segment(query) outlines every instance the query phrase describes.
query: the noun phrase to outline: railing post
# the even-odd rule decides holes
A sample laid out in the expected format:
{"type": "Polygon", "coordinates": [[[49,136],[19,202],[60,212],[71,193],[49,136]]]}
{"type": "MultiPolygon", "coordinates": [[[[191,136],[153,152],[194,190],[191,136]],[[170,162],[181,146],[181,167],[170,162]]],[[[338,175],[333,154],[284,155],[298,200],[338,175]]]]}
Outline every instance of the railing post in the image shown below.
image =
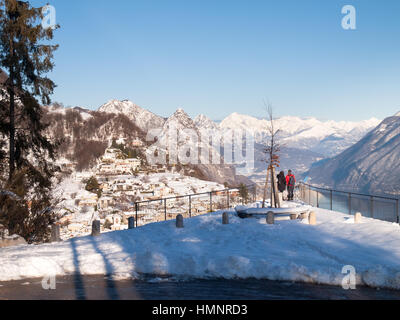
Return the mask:
{"type": "Polygon", "coordinates": [[[190,194],[189,196],[189,215],[190,219],[192,216],[191,203],[192,203],[191,196],[190,194]]]}
{"type": "Polygon", "coordinates": [[[227,189],[227,208],[230,209],[230,191],[231,190],[227,189]]]}
{"type": "Polygon", "coordinates": [[[309,199],[308,204],[311,205],[311,188],[312,187],[308,186],[309,192],[309,199]]]}
{"type": "Polygon", "coordinates": [[[210,192],[210,212],[212,212],[212,192],[210,192]]]}
{"type": "Polygon", "coordinates": [[[375,217],[374,216],[374,205],[373,196],[370,196],[370,200],[371,212],[371,218],[375,217]]]}
{"type": "Polygon", "coordinates": [[[351,200],[351,193],[349,193],[348,199],[348,203],[349,215],[353,214],[352,213],[351,200]]]}
{"type": "Polygon", "coordinates": [[[397,223],[400,223],[399,208],[399,199],[396,199],[396,209],[397,223]]]}
{"type": "Polygon", "coordinates": [[[333,190],[330,190],[330,210],[333,211],[333,190]]]}
{"type": "Polygon", "coordinates": [[[164,199],[164,211],[165,221],[167,221],[167,199],[164,199]]]}
{"type": "Polygon", "coordinates": [[[136,213],[135,215],[135,219],[136,229],[138,226],[138,215],[139,205],[140,204],[136,203],[136,211],[135,209],[136,213]]]}
{"type": "Polygon", "coordinates": [[[317,208],[319,208],[319,193],[317,189],[316,193],[317,191],[317,208]]]}

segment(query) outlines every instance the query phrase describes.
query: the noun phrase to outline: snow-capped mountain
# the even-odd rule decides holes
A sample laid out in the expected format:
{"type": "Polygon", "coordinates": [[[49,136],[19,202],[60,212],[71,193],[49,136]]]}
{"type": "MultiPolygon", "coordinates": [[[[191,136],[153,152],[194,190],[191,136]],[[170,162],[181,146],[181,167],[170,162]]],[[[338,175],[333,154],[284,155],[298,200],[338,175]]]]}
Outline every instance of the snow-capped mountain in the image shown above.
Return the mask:
{"type": "Polygon", "coordinates": [[[183,109],[178,109],[175,113],[166,120],[162,129],[158,135],[157,146],[152,146],[147,149],[151,153],[157,150],[157,154],[167,151],[170,161],[176,162],[191,167],[194,171],[195,176],[212,180],[221,183],[226,183],[233,185],[241,182],[249,184],[250,180],[236,174],[234,166],[224,164],[219,150],[215,149],[206,142],[202,141],[200,130],[205,128],[210,129],[216,126],[212,126],[212,121],[203,116],[196,119],[204,120],[200,123],[205,126],[200,128],[196,125],[195,121],[191,119],[183,109]],[[218,157],[220,164],[210,164],[210,156],[218,157]],[[162,151],[158,146],[161,146],[162,151]],[[195,164],[193,165],[193,159],[195,164]]]}
{"type": "Polygon", "coordinates": [[[324,160],[314,165],[311,169],[309,173],[312,183],[333,187],[343,190],[354,190],[369,193],[383,193],[400,194],[400,186],[398,182],[400,176],[400,112],[395,115],[387,118],[357,143],[338,155],[330,159],[324,160]]]}
{"type": "MultiPolygon", "coordinates": [[[[105,149],[111,144],[112,140],[123,138],[129,141],[142,140],[148,155],[155,150],[161,155],[169,154],[168,168],[172,165],[178,170],[183,170],[187,174],[201,179],[234,185],[242,182],[248,184],[252,182],[246,178],[236,175],[234,167],[227,165],[211,165],[205,161],[201,160],[197,163],[178,161],[186,156],[185,147],[194,147],[190,135],[185,129],[190,129],[199,135],[199,129],[191,118],[187,115],[183,109],[179,109],[167,119],[162,118],[128,101],[113,100],[100,107],[98,111],[92,111],[81,108],[67,108],[57,105],[44,107],[46,122],[51,123],[46,133],[53,139],[63,139],[63,144],[59,155],[75,163],[78,170],[86,169],[95,164],[97,158],[104,154],[105,149]],[[176,161],[169,149],[175,140],[180,142],[177,145],[181,153],[176,161]],[[157,132],[157,147],[154,147],[154,141],[148,139],[150,133],[155,128],[157,132]],[[176,138],[169,136],[171,128],[177,133],[176,138]]],[[[212,152],[211,147],[201,143],[200,148],[206,150],[205,154],[212,152]]],[[[200,159],[203,154],[199,152],[200,159]]]]}
{"type": "Polygon", "coordinates": [[[200,129],[213,130],[217,130],[219,126],[216,123],[206,116],[202,114],[195,117],[194,122],[196,126],[200,129]]]}
{"type": "Polygon", "coordinates": [[[144,131],[148,131],[150,129],[163,127],[165,119],[147,110],[140,107],[132,102],[128,100],[121,101],[117,100],[112,100],[101,106],[98,110],[100,112],[115,114],[122,114],[126,116],[139,128],[144,131]]]}
{"type": "MultiPolygon", "coordinates": [[[[157,135],[158,146],[156,150],[166,154],[169,146],[175,140],[169,137],[170,129],[174,129],[177,134],[176,140],[180,149],[190,155],[192,151],[184,151],[185,147],[193,146],[194,142],[185,129],[190,129],[200,137],[202,131],[215,132],[215,136],[222,135],[227,129],[243,129],[252,133],[256,141],[255,148],[254,160],[246,160],[246,176],[261,182],[265,173],[266,165],[264,161],[265,156],[262,151],[268,138],[268,121],[245,115],[234,113],[219,123],[214,122],[204,115],[197,116],[194,120],[189,117],[183,109],[179,109],[172,115],[166,119],[142,108],[130,101],[111,100],[95,111],[79,108],[64,108],[57,106],[47,107],[50,124],[49,135],[53,137],[64,137],[68,140],[63,151],[63,155],[79,161],[83,158],[93,161],[97,154],[101,154],[110,143],[111,139],[123,137],[131,140],[138,139],[142,140],[151,152],[152,141],[146,141],[149,130],[156,129],[160,131],[157,135]],[[97,150],[93,156],[88,155],[89,150],[97,150]]],[[[282,169],[294,169],[298,175],[305,173],[313,162],[336,154],[355,143],[370,130],[380,122],[376,119],[358,122],[343,122],[327,121],[323,122],[314,118],[303,119],[296,117],[285,116],[275,120],[276,127],[280,129],[279,138],[284,146],[281,157],[282,169]]],[[[223,156],[225,148],[217,149],[200,139],[199,163],[190,169],[197,171],[195,176],[220,182],[231,182],[236,179],[235,173],[232,165],[209,165],[208,154],[223,156]]],[[[242,164],[235,163],[236,168],[242,168],[242,164]]]]}
{"type": "MultiPolygon", "coordinates": [[[[298,117],[287,116],[278,118],[274,122],[275,127],[280,130],[279,135],[280,142],[286,146],[292,148],[306,149],[327,156],[332,156],[337,154],[358,141],[368,132],[379,124],[380,120],[373,118],[372,119],[358,122],[352,122],[342,121],[338,122],[332,121],[321,121],[315,118],[309,118],[303,119],[298,117]]],[[[239,114],[234,112],[220,123],[220,128],[240,129],[247,130],[253,133],[257,142],[263,143],[268,135],[267,129],[269,124],[267,120],[239,114]]]]}

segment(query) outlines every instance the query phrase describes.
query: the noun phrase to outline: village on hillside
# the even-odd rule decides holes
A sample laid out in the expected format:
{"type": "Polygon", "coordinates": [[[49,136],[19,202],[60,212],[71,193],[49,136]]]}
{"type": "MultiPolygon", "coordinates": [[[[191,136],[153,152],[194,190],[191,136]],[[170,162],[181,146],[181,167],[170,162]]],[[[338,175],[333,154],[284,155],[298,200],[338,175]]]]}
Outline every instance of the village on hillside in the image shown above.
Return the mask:
{"type": "Polygon", "coordinates": [[[70,174],[56,187],[55,194],[59,201],[56,208],[60,219],[58,223],[61,227],[61,238],[66,239],[90,234],[93,220],[101,220],[101,232],[105,232],[128,229],[128,217],[135,217],[137,226],[174,218],[181,213],[184,217],[195,216],[226,207],[228,202],[231,206],[242,202],[238,189],[227,190],[226,186],[214,182],[206,181],[185,175],[181,172],[155,166],[148,166],[145,160],[136,155],[141,152],[132,152],[132,150],[141,151],[145,150],[143,144],[139,139],[128,145],[135,147],[127,152],[125,148],[126,139],[120,138],[109,147],[91,170],[76,173],[73,163],[65,161],[61,164],[62,169],[70,174]],[[211,203],[209,192],[213,192],[211,203]],[[139,202],[137,209],[135,202],[139,202]]]}

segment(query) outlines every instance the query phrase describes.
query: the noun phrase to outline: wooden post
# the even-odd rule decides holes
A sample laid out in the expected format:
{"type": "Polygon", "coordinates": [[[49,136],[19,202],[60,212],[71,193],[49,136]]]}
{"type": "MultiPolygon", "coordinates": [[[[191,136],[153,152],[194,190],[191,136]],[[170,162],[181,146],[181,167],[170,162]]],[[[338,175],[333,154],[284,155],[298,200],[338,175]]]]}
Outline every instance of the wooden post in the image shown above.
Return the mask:
{"type": "Polygon", "coordinates": [[[271,211],[267,213],[267,224],[274,224],[274,213],[271,211]]]}
{"type": "Polygon", "coordinates": [[[92,227],[92,234],[91,234],[93,237],[98,236],[101,234],[101,228],[100,221],[99,220],[95,220],[94,222],[93,220],[92,227]]]}
{"type": "Polygon", "coordinates": [[[229,216],[227,212],[224,212],[222,216],[222,224],[225,225],[229,224],[229,216]]]}
{"type": "Polygon", "coordinates": [[[230,207],[230,191],[231,190],[227,189],[227,209],[231,208],[230,207]]]}
{"type": "Polygon", "coordinates": [[[129,217],[128,220],[128,229],[134,229],[135,227],[135,221],[134,217],[129,217]]]}
{"type": "Polygon", "coordinates": [[[271,171],[271,181],[273,197],[274,201],[274,205],[276,208],[280,208],[281,206],[281,204],[278,196],[277,183],[275,173],[275,167],[272,166],[271,171]]]}
{"type": "Polygon", "coordinates": [[[262,208],[265,208],[265,203],[267,195],[267,191],[268,183],[269,173],[270,167],[268,167],[266,177],[266,179],[263,192],[263,199],[262,208]]]}
{"type": "Polygon", "coordinates": [[[272,208],[277,206],[276,205],[274,196],[273,183],[273,169],[272,166],[269,172],[270,172],[270,202],[272,208]]]}
{"type": "Polygon", "coordinates": [[[61,241],[60,234],[60,226],[58,225],[52,225],[51,228],[51,242],[59,242],[61,241]]]}
{"type": "Polygon", "coordinates": [[[177,214],[176,221],[176,228],[184,228],[184,220],[182,215],[180,213],[178,216],[177,214]]]}

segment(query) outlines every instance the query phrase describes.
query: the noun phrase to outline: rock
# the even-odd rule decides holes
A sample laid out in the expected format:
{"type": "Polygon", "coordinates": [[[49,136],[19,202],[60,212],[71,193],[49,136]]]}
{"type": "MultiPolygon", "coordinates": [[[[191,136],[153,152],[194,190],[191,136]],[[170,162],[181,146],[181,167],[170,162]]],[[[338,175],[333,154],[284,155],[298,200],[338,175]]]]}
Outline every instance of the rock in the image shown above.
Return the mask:
{"type": "Polygon", "coordinates": [[[16,235],[12,235],[14,236],[7,236],[1,239],[0,240],[0,248],[2,248],[20,245],[26,245],[27,243],[23,237],[16,235]]]}
{"type": "Polygon", "coordinates": [[[361,223],[362,218],[362,214],[358,212],[357,212],[354,217],[354,223],[359,224],[357,223],[361,223]]]}
{"type": "Polygon", "coordinates": [[[222,216],[222,224],[226,225],[229,224],[229,216],[227,212],[224,212],[222,216]]]}
{"type": "Polygon", "coordinates": [[[94,222],[93,220],[92,227],[92,232],[91,234],[93,237],[98,236],[101,234],[101,227],[100,222],[99,220],[95,220],[94,222]]]}
{"type": "Polygon", "coordinates": [[[274,224],[275,218],[274,212],[271,211],[267,213],[267,224],[274,224]]]}
{"type": "Polygon", "coordinates": [[[176,228],[184,228],[184,220],[182,215],[180,213],[178,216],[177,214],[176,221],[176,228]]]}
{"type": "Polygon", "coordinates": [[[315,212],[311,212],[309,215],[309,224],[312,225],[316,225],[316,216],[315,212]]]}
{"type": "Polygon", "coordinates": [[[134,217],[129,217],[128,222],[128,229],[134,229],[135,227],[135,221],[134,217]]]}
{"type": "Polygon", "coordinates": [[[60,226],[58,225],[52,225],[51,228],[51,240],[49,241],[53,242],[57,242],[61,241],[60,234],[60,226]]]}

